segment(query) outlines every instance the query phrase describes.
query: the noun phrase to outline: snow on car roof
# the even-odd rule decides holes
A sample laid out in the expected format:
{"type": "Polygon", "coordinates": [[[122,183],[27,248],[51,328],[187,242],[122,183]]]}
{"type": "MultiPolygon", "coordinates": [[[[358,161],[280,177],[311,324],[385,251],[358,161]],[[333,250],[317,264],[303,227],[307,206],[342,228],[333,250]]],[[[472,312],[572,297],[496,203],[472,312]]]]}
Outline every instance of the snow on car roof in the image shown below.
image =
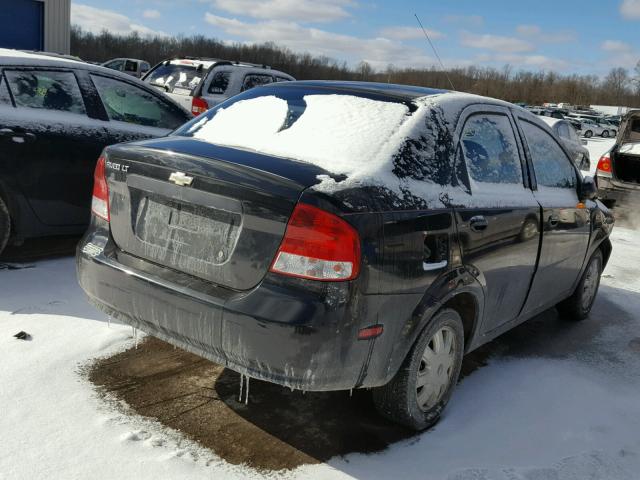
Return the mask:
{"type": "Polygon", "coordinates": [[[178,65],[193,66],[197,67],[201,65],[207,68],[220,60],[212,59],[189,59],[185,58],[183,59],[177,58],[179,59],[173,59],[169,61],[169,64],[174,65],[178,65]]]}
{"type": "Polygon", "coordinates": [[[32,53],[19,50],[0,48],[0,61],[1,63],[3,58],[10,58],[12,62],[19,60],[24,60],[30,63],[34,61],[60,62],[85,63],[80,61],[74,60],[53,54],[52,55],[32,53]]]}

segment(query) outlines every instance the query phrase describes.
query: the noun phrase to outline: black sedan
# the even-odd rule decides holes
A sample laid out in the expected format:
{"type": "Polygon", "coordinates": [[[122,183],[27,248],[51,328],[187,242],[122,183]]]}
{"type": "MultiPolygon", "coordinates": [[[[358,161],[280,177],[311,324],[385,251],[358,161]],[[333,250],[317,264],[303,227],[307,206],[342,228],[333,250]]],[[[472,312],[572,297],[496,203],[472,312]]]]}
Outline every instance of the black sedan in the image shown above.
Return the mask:
{"type": "Polygon", "coordinates": [[[169,99],[131,76],[105,68],[64,58],[0,49],[0,253],[10,239],[17,243],[26,238],[49,235],[82,233],[89,224],[92,178],[98,156],[105,146],[121,142],[164,136],[191,118],[190,114],[169,99]]]}
{"type": "Polygon", "coordinates": [[[96,167],[92,225],[77,250],[78,280],[92,302],[107,313],[160,338],[222,364],[244,375],[301,390],[371,389],[380,414],[415,429],[425,429],[437,421],[457,382],[463,355],[548,308],[557,306],[563,318],[579,320],[588,316],[611,250],[612,217],[596,199],[593,180],[582,176],[564,147],[540,120],[523,109],[501,101],[459,93],[397,85],[339,82],[290,82],[252,89],[227,101],[190,122],[166,138],[106,148],[96,167]]]}

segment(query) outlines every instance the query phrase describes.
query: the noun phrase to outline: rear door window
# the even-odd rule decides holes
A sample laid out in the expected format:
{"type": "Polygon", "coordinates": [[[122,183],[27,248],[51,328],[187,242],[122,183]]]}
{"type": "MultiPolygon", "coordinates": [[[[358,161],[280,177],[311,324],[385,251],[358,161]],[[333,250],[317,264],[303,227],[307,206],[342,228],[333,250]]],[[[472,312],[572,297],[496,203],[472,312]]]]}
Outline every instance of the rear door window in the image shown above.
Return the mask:
{"type": "Polygon", "coordinates": [[[463,154],[471,180],[476,182],[500,184],[523,184],[522,168],[514,132],[510,120],[506,115],[498,114],[487,114],[483,113],[471,115],[465,124],[460,141],[463,154]]]}
{"type": "Polygon", "coordinates": [[[538,184],[548,187],[570,188],[575,189],[577,184],[576,172],[571,161],[553,137],[546,132],[541,128],[526,121],[521,122],[525,138],[530,152],[536,178],[538,184]]]}
{"type": "Polygon", "coordinates": [[[30,71],[8,70],[4,72],[17,107],[35,108],[85,114],[86,112],[82,95],[75,76],[72,72],[48,71],[30,71]]]}
{"type": "Polygon", "coordinates": [[[242,92],[258,86],[270,83],[273,83],[273,78],[271,75],[257,74],[249,74],[245,76],[243,83],[242,92]]]}
{"type": "Polygon", "coordinates": [[[92,75],[92,79],[110,119],[140,125],[169,129],[175,129],[186,121],[185,115],[180,115],[179,110],[166,103],[150,92],[125,82],[110,78],[92,75]]]}
{"type": "Polygon", "coordinates": [[[215,94],[224,94],[228,87],[230,80],[231,76],[231,72],[227,71],[217,71],[213,74],[211,82],[208,89],[208,93],[215,94]]]}

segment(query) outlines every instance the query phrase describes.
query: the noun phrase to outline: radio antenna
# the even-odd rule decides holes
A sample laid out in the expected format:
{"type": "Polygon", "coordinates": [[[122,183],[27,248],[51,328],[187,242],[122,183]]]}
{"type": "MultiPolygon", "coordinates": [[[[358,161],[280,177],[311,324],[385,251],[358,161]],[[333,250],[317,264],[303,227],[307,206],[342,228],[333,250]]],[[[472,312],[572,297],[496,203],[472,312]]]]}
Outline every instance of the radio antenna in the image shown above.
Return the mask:
{"type": "Polygon", "coordinates": [[[445,75],[450,85],[452,90],[456,90],[447,71],[446,70],[444,65],[437,51],[428,34],[418,16],[415,12],[414,15],[425,37],[432,49],[436,57],[439,62],[443,72],[445,75]]]}

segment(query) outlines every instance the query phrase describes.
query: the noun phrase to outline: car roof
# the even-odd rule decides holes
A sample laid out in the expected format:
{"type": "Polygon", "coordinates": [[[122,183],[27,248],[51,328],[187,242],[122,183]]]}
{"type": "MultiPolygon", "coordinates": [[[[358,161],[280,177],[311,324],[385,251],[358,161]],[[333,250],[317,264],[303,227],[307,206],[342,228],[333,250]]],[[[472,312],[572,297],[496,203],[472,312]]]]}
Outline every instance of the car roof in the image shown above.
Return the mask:
{"type": "MultiPolygon", "coordinates": [[[[0,48],[0,67],[13,66],[41,67],[60,68],[70,68],[78,70],[85,70],[97,73],[103,73],[109,76],[120,78],[129,81],[137,81],[131,75],[111,69],[79,60],[74,60],[63,57],[55,56],[51,56],[45,53],[33,53],[16,50],[0,48]]],[[[149,88],[146,84],[144,88],[149,88]]]]}
{"type": "Polygon", "coordinates": [[[113,61],[122,60],[126,60],[140,62],[142,62],[149,63],[145,60],[129,57],[116,57],[118,58],[114,58],[104,61],[106,62],[102,62],[102,65],[109,63],[113,61]]]}
{"type": "Polygon", "coordinates": [[[295,81],[269,84],[270,87],[296,87],[325,88],[348,93],[363,93],[376,94],[408,100],[412,100],[417,98],[447,93],[451,93],[451,91],[431,88],[406,85],[383,83],[351,81],[327,81],[310,80],[306,81],[295,81]]]}

